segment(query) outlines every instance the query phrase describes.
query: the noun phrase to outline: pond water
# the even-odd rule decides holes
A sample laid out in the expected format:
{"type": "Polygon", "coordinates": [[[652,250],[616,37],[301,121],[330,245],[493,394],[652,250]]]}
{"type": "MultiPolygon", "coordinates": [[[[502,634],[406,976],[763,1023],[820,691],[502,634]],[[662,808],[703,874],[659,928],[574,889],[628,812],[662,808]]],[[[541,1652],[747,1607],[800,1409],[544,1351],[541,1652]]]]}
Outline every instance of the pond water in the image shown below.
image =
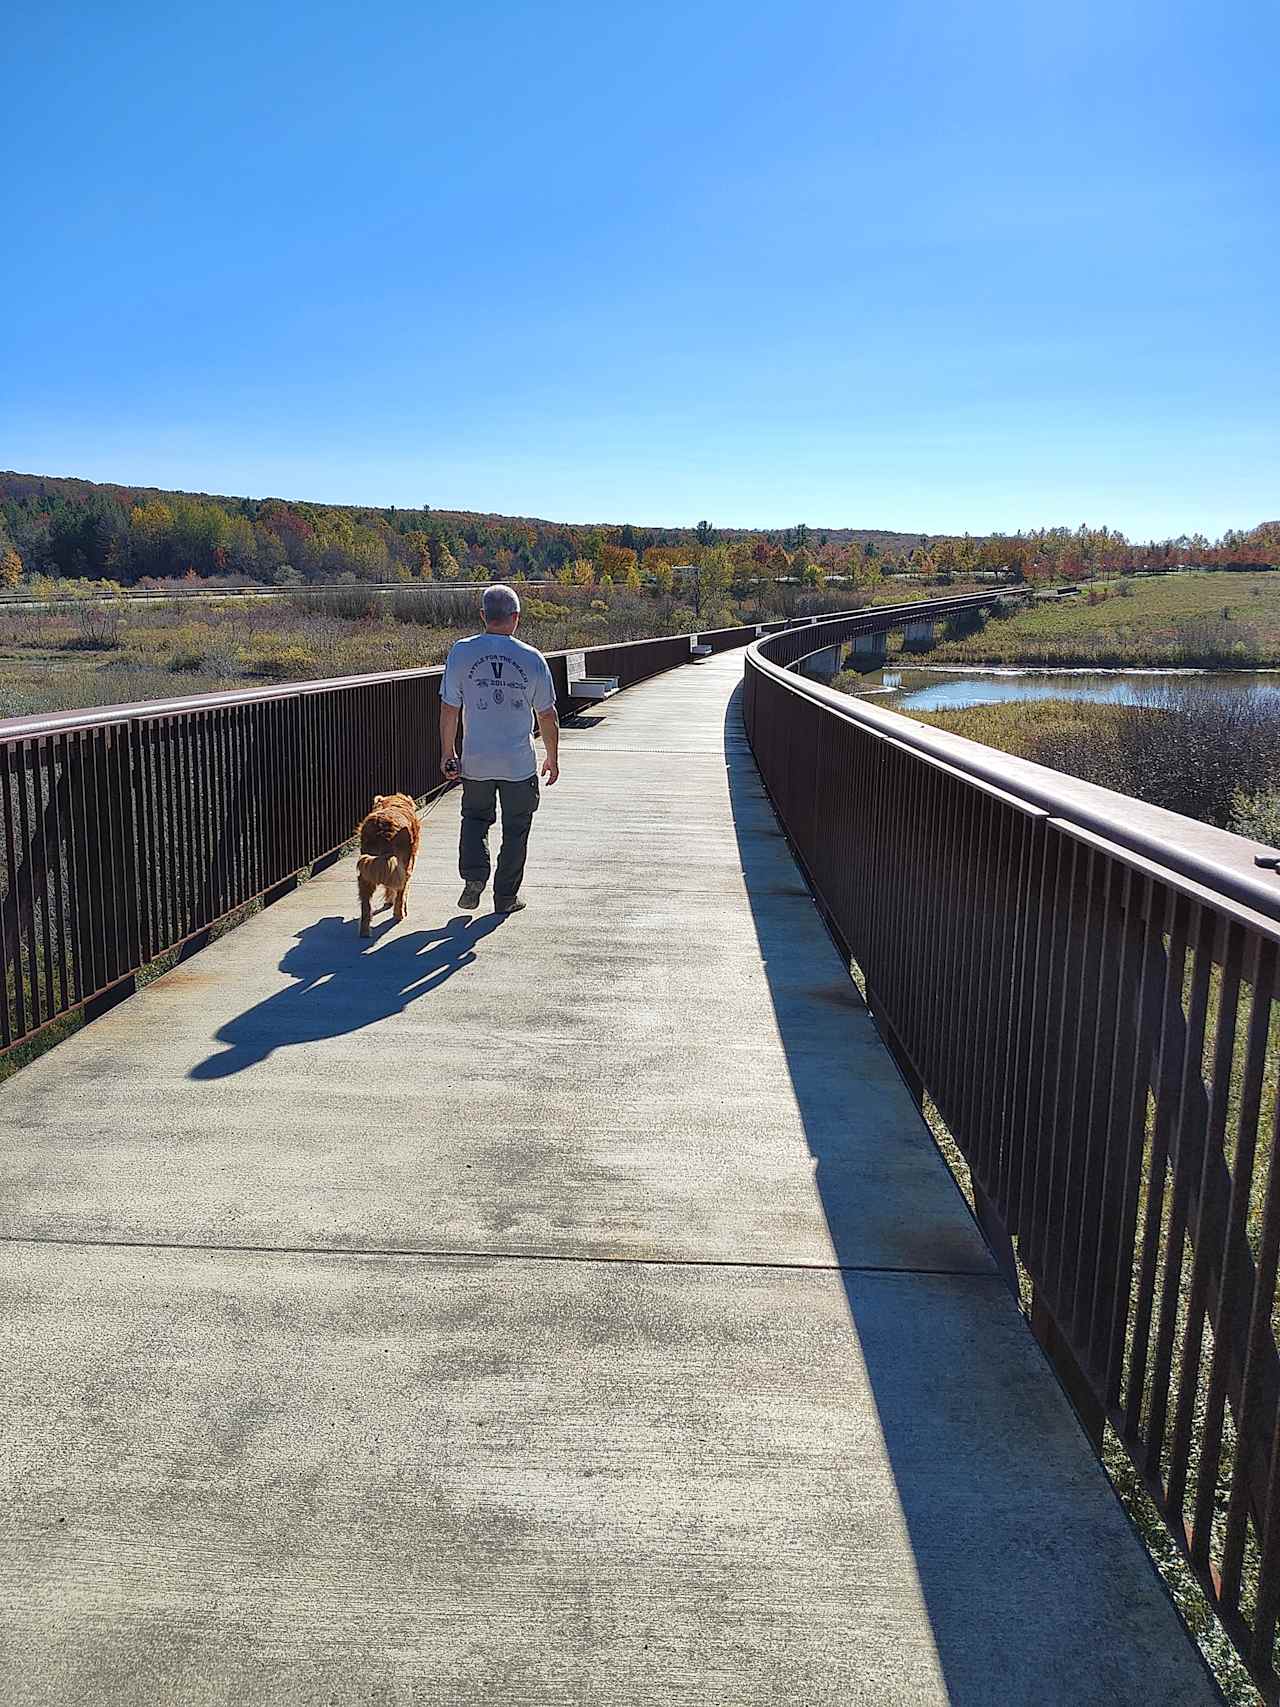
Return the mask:
{"type": "Polygon", "coordinates": [[[912,668],[868,671],[857,697],[874,697],[892,710],[941,711],[983,704],[1039,700],[1069,700],[1113,704],[1137,704],[1171,690],[1219,699],[1243,697],[1260,701],[1280,719],[1280,671],[1240,672],[1197,671],[982,668],[912,668]]]}

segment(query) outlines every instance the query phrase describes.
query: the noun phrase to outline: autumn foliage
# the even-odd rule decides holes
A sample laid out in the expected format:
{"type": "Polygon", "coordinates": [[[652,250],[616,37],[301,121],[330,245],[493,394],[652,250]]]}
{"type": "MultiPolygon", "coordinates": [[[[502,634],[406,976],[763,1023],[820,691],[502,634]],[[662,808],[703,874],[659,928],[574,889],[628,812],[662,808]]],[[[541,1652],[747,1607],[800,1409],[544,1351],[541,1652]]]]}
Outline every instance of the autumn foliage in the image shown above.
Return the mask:
{"type": "Polygon", "coordinates": [[[697,603],[718,602],[727,586],[740,593],[765,580],[788,579],[812,587],[851,582],[868,590],[889,574],[960,580],[984,573],[1032,582],[1080,579],[1193,564],[1204,567],[1280,567],[1280,522],[1228,533],[1215,543],[1196,535],[1138,546],[1108,527],[1053,528],[988,537],[928,536],[876,530],[794,527],[763,531],[717,528],[705,521],[692,528],[581,525],[430,508],[352,507],[159,491],[0,472],[0,585],[15,585],[25,574],[136,584],[188,578],[265,583],[466,581],[502,577],[651,589],[662,595],[689,582],[697,603]]]}

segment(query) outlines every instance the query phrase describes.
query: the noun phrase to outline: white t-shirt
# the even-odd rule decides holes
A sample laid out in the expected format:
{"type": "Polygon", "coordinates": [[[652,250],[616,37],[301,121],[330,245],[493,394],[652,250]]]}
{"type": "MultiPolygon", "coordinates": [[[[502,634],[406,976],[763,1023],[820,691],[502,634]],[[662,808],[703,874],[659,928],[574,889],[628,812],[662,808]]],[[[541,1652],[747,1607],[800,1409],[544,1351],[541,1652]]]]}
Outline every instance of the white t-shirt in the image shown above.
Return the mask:
{"type": "Polygon", "coordinates": [[[442,686],[443,702],[463,709],[462,776],[474,780],[524,781],[537,774],[537,761],[533,743],[533,713],[549,711],[555,704],[554,683],[545,658],[536,649],[509,636],[484,633],[455,642],[448,654],[442,686]]]}

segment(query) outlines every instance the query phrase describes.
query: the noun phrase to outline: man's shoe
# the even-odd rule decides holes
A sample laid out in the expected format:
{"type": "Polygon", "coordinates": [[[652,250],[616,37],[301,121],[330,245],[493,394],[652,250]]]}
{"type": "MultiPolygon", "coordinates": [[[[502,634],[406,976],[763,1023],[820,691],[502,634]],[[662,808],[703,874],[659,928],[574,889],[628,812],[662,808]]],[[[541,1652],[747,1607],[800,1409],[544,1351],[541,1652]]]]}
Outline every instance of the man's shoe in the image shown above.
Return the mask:
{"type": "Polygon", "coordinates": [[[518,896],[502,899],[495,898],[495,912],[504,914],[513,913],[525,909],[527,902],[518,896]]]}
{"type": "Polygon", "coordinates": [[[458,901],[458,906],[463,910],[473,911],[479,906],[482,893],[484,887],[483,883],[467,881],[464,886],[458,901]]]}

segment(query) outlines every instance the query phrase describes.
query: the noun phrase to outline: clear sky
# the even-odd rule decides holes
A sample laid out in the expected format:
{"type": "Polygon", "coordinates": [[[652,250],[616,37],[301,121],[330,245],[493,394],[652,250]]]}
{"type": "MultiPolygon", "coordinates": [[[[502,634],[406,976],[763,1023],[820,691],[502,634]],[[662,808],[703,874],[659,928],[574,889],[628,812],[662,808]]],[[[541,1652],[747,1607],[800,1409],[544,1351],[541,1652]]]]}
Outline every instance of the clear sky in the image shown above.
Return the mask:
{"type": "Polygon", "coordinates": [[[4,233],[0,245],[0,467],[211,491],[649,523],[824,524],[974,532],[1089,520],[1143,536],[1248,525],[1280,514],[1280,11],[1273,2],[897,0],[862,3],[412,3],[62,4],[16,6],[0,39],[4,233]]]}

